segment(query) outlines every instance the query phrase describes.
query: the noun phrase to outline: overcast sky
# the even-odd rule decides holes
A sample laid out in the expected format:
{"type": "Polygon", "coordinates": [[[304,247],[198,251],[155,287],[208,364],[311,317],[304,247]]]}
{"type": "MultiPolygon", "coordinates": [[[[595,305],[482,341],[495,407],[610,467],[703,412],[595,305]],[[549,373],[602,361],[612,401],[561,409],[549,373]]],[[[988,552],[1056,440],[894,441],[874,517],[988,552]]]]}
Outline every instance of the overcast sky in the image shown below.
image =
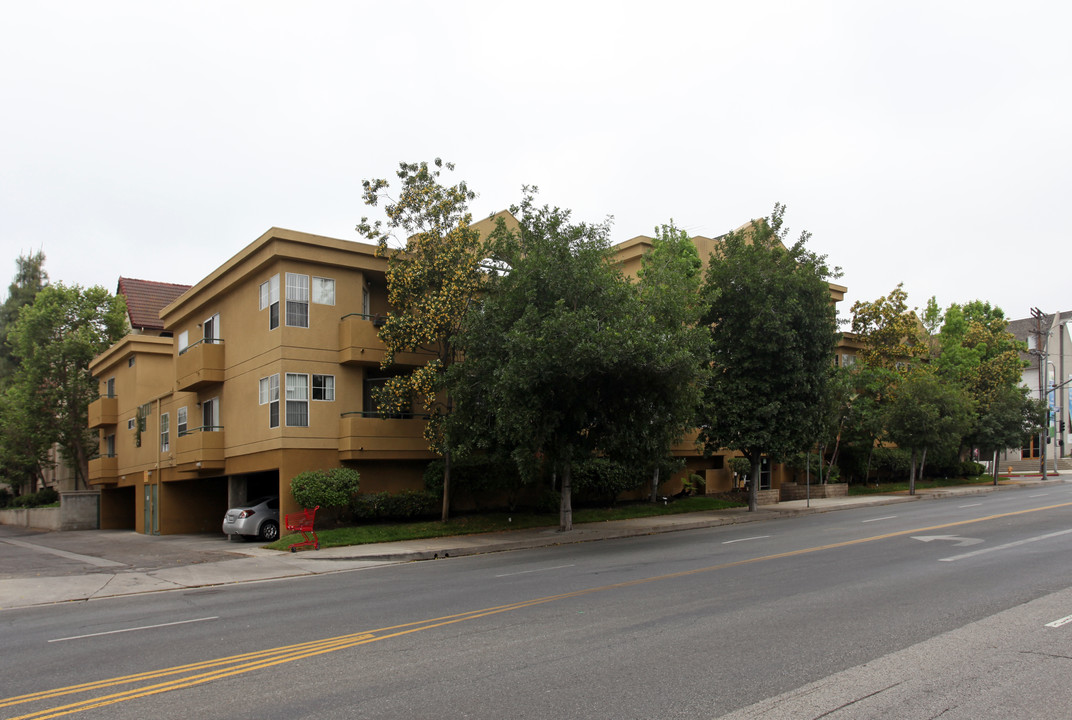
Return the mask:
{"type": "Polygon", "coordinates": [[[849,294],[840,315],[857,299],[876,299],[903,282],[913,306],[987,299],[1014,318],[1072,308],[1063,259],[1070,243],[1065,209],[1071,187],[1072,3],[1023,1],[771,2],[295,2],[62,2],[1,0],[0,9],[0,293],[5,294],[19,254],[43,248],[51,280],[115,289],[118,276],[194,284],[273,225],[357,241],[354,227],[363,215],[361,180],[392,176],[399,162],[447,158],[480,195],[471,207],[477,219],[518,201],[522,184],[539,185],[541,201],[572,209],[578,221],[614,217],[613,242],[648,233],[669,219],[694,234],[717,236],[785,202],[790,232],[812,231],[811,248],[843,268],[849,294]]]}

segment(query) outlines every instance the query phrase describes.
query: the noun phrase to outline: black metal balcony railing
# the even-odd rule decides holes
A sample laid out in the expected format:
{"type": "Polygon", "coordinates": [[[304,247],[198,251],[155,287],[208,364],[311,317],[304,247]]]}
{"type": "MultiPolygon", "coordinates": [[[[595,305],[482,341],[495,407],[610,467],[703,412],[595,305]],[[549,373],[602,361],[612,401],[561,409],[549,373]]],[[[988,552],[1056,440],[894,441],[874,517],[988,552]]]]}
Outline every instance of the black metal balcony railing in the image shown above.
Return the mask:
{"type": "Polygon", "coordinates": [[[349,313],[341,317],[340,320],[344,320],[350,317],[357,317],[366,320],[371,321],[376,328],[381,327],[386,324],[386,315],[380,314],[354,313],[349,313]]]}
{"type": "Polygon", "coordinates": [[[354,417],[371,418],[394,419],[419,419],[426,420],[430,419],[430,415],[410,412],[394,413],[382,413],[376,410],[371,411],[353,411],[341,413],[341,417],[354,417]]]}
{"type": "Polygon", "coordinates": [[[222,432],[225,428],[222,426],[202,426],[198,427],[185,429],[187,430],[178,431],[178,437],[182,437],[199,432],[222,432]]]}
{"type": "Polygon", "coordinates": [[[202,339],[188,345],[179,351],[179,355],[183,355],[188,351],[202,344],[223,344],[223,338],[202,338],[202,339]]]}

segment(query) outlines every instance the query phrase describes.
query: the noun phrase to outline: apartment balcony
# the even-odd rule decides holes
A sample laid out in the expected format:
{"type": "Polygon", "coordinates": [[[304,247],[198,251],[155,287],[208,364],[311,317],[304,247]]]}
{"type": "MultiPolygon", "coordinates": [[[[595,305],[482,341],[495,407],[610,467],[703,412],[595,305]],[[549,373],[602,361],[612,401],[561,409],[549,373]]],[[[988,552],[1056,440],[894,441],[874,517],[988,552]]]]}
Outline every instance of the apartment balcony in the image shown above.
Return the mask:
{"type": "Polygon", "coordinates": [[[377,413],[344,413],[340,419],[339,444],[339,460],[383,459],[431,459],[436,456],[428,448],[428,441],[422,436],[427,420],[425,416],[404,415],[400,417],[384,418],[377,413]]]}
{"type": "Polygon", "coordinates": [[[702,448],[698,446],[699,430],[695,429],[690,431],[677,442],[672,445],[671,451],[674,456],[681,457],[696,456],[702,454],[702,448]]]}
{"type": "Polygon", "coordinates": [[[225,435],[222,427],[207,427],[191,428],[176,438],[175,447],[175,462],[179,472],[210,472],[222,471],[225,466],[225,435]]]}
{"type": "Polygon", "coordinates": [[[177,390],[182,391],[195,391],[206,386],[223,382],[225,369],[225,355],[223,341],[219,339],[201,340],[180,351],[176,361],[177,390]]]}
{"type": "Polygon", "coordinates": [[[90,403],[88,410],[88,428],[94,428],[117,424],[118,420],[118,401],[116,397],[103,396],[90,403]]]}
{"type": "Polygon", "coordinates": [[[118,481],[118,458],[114,455],[104,455],[89,460],[88,469],[88,483],[94,485],[115,485],[118,481]]]}
{"type": "MultiPolygon", "coordinates": [[[[386,354],[384,343],[378,338],[378,331],[384,321],[383,316],[353,313],[341,318],[339,326],[339,360],[340,364],[363,365],[380,365],[386,354]]],[[[429,352],[405,352],[395,354],[394,359],[395,364],[415,366],[424,364],[435,356],[429,352]]]]}

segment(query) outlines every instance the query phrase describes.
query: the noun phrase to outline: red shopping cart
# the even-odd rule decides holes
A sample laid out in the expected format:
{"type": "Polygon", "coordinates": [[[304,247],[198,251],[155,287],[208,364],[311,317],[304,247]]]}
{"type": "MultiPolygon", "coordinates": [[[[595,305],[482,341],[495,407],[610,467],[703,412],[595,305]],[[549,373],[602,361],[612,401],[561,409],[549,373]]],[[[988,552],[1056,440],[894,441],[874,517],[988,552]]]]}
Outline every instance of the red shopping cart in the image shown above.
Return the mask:
{"type": "Polygon", "coordinates": [[[301,532],[304,541],[289,545],[290,552],[296,552],[296,547],[312,546],[315,550],[319,550],[319,540],[314,530],[314,523],[316,512],[320,506],[316,506],[312,509],[305,509],[300,512],[286,514],[285,519],[286,529],[291,532],[301,532]]]}

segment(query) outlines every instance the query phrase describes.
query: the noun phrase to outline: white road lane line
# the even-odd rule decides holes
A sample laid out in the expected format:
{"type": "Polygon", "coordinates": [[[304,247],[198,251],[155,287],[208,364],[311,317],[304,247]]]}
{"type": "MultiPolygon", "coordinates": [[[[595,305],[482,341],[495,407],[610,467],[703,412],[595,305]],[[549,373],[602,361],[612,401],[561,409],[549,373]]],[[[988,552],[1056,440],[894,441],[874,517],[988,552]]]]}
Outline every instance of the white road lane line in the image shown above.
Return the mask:
{"type": "Polygon", "coordinates": [[[958,509],[961,509],[974,507],[982,505],[982,503],[973,503],[969,504],[958,506],[958,509]]]}
{"type": "Polygon", "coordinates": [[[945,562],[950,562],[968,558],[992,552],[1010,548],[1072,533],[1072,529],[1061,530],[1056,532],[1012,542],[998,546],[978,550],[946,558],[942,558],[938,561],[945,562]]]}
{"type": "Polygon", "coordinates": [[[894,519],[899,516],[885,516],[883,517],[876,518],[860,521],[863,523],[868,523],[873,522],[890,519],[894,519]]]}
{"type": "Polygon", "coordinates": [[[765,536],[757,536],[738,539],[735,540],[725,541],[721,544],[730,544],[747,541],[759,539],[764,539],[772,536],[767,535],[765,536]]]}
{"type": "Polygon", "coordinates": [[[559,569],[574,567],[576,564],[569,564],[565,565],[555,566],[546,568],[536,569],[496,575],[493,577],[499,578],[539,572],[549,571],[559,569]]]}
{"type": "Polygon", "coordinates": [[[199,622],[217,620],[219,616],[208,617],[174,622],[129,628],[116,630],[48,640],[48,643],[67,641],[129,632],[173,626],[199,622]]]}
{"type": "Polygon", "coordinates": [[[1072,622],[1072,615],[1070,615],[1059,619],[1055,621],[1045,624],[1045,627],[1056,628],[1060,627],[1071,622],[1072,622]]]}

